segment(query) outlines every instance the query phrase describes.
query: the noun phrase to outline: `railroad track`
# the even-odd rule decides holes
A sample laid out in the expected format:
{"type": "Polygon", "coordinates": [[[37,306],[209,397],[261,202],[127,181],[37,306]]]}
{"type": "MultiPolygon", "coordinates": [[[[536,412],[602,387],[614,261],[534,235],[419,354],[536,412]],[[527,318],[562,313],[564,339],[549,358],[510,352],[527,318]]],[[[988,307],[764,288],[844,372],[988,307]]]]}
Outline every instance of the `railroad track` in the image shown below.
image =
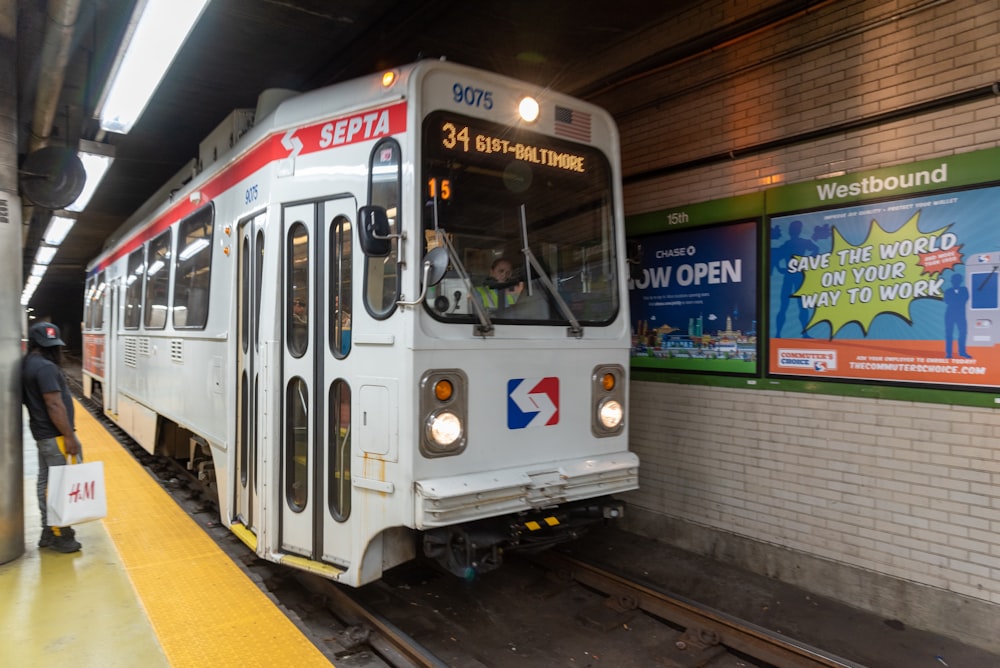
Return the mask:
{"type": "Polygon", "coordinates": [[[600,592],[609,598],[610,607],[623,610],[638,609],[686,630],[674,644],[677,651],[661,658],[663,666],[702,666],[723,651],[731,650],[765,664],[785,668],[864,668],[858,664],[681,597],[669,594],[606,569],[557,551],[550,551],[534,556],[533,561],[567,578],[600,592]]]}

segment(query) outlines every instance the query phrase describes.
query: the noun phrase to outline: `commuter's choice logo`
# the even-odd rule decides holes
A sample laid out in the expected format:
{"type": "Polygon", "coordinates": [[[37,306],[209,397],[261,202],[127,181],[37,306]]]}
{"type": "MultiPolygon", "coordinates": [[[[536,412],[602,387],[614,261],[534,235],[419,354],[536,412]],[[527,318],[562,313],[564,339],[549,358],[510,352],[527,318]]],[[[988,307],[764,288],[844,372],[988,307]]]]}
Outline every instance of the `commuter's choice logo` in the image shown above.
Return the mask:
{"type": "Polygon", "coordinates": [[[816,372],[832,371],[837,369],[837,352],[833,350],[798,350],[778,349],[778,367],[786,369],[810,369],[816,372]]]}
{"type": "Polygon", "coordinates": [[[508,380],[508,414],[507,423],[509,429],[519,429],[555,425],[559,419],[559,379],[555,377],[512,379],[508,380]]]}

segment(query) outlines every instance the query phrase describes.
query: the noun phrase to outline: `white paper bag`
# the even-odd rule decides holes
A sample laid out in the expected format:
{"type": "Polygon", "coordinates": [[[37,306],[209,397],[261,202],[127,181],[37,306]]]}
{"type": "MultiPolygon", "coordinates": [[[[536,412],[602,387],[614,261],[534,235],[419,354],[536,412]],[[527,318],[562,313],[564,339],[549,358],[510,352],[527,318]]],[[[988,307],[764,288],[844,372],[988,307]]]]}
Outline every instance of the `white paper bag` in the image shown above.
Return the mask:
{"type": "Polygon", "coordinates": [[[47,498],[47,521],[50,526],[62,527],[100,519],[106,516],[106,505],[103,462],[86,462],[77,464],[49,467],[47,498]]]}

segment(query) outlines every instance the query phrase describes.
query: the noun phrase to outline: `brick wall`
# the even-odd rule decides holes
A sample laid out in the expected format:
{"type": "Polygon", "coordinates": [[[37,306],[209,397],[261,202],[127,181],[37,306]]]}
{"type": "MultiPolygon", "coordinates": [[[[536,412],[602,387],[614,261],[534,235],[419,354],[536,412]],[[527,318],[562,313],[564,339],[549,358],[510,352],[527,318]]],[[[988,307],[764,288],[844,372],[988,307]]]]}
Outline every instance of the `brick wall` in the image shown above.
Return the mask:
{"type": "MultiPolygon", "coordinates": [[[[631,389],[631,446],[642,457],[641,490],[630,499],[635,506],[662,516],[990,604],[1000,603],[1000,412],[988,409],[771,391],[634,382],[631,389]]],[[[937,99],[1000,81],[1000,3],[971,0],[888,2],[843,0],[767,28],[604,95],[598,102],[613,109],[623,137],[623,170],[625,177],[709,155],[736,151],[731,160],[660,177],[628,182],[625,193],[626,214],[636,214],[753,192],[770,186],[809,180],[836,170],[855,172],[1000,146],[1000,98],[996,96],[740,157],[742,148],[937,99]]],[[[689,12],[690,25],[748,15],[774,2],[703,2],[689,12]]],[[[677,26],[662,39],[678,39],[677,26]]]]}
{"type": "Polygon", "coordinates": [[[642,460],[642,489],[629,500],[635,506],[667,513],[684,520],[882,573],[1000,604],[1000,447],[1000,416],[988,409],[770,391],[634,382],[631,397],[631,444],[642,460]]]}

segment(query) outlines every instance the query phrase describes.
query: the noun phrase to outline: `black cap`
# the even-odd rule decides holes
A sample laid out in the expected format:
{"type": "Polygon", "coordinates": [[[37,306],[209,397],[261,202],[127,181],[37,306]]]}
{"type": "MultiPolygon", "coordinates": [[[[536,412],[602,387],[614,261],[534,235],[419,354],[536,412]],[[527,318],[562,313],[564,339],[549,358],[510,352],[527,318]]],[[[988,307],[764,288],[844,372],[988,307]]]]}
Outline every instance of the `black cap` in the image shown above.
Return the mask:
{"type": "Polygon", "coordinates": [[[65,344],[60,337],[60,332],[57,326],[48,322],[40,322],[30,326],[29,333],[30,340],[38,345],[43,347],[64,346],[65,344]]]}

